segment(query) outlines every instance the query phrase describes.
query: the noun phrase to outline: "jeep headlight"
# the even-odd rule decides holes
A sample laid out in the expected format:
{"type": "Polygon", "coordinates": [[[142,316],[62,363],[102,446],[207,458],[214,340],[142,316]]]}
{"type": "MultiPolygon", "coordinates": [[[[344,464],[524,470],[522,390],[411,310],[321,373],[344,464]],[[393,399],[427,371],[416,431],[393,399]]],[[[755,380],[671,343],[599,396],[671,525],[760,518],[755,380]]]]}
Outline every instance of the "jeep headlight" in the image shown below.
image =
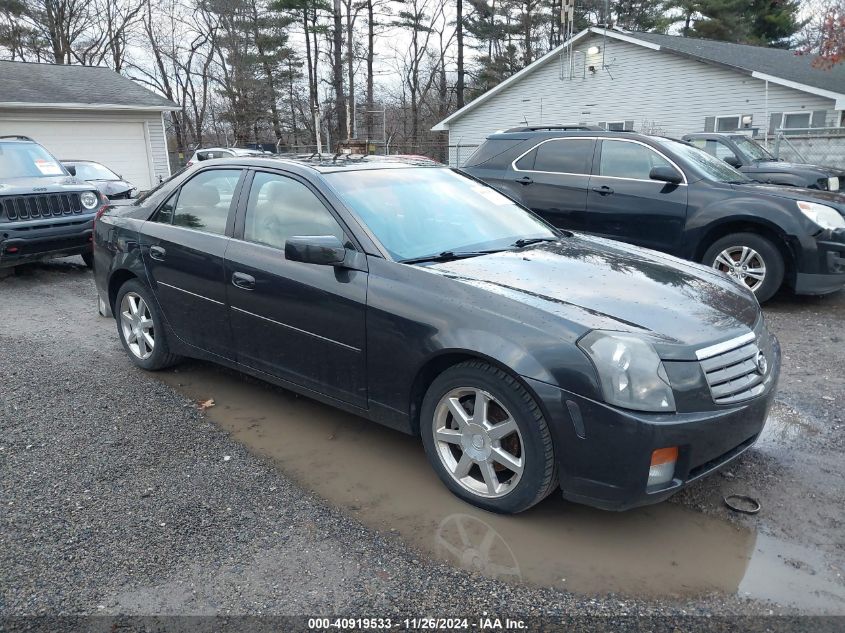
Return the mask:
{"type": "Polygon", "coordinates": [[[596,330],[584,336],[577,344],[588,355],[596,367],[604,396],[607,403],[634,410],[660,412],[675,412],[675,403],[673,393],[665,368],[654,348],[649,342],[635,336],[596,330]]]}
{"type": "Polygon", "coordinates": [[[845,219],[835,208],[825,205],[808,201],[797,201],[797,206],[806,217],[820,228],[834,230],[832,229],[845,228],[845,219]]]}
{"type": "Polygon", "coordinates": [[[99,201],[98,196],[92,192],[88,191],[84,192],[80,195],[80,200],[84,208],[89,210],[94,209],[97,205],[99,201]]]}

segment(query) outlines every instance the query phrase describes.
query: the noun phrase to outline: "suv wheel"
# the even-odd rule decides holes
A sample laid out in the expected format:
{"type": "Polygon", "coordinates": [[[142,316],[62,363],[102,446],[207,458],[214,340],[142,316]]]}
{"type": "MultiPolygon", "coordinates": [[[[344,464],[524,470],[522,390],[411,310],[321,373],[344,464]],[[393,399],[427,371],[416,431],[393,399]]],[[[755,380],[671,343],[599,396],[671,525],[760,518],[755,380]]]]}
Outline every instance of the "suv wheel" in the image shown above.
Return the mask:
{"type": "Polygon", "coordinates": [[[175,364],[180,358],[170,352],[163,325],[163,319],[148,288],[136,280],[129,280],[120,289],[117,296],[114,310],[120,339],[129,356],[136,365],[147,370],[159,370],[175,364]]]}
{"type": "Polygon", "coordinates": [[[761,303],[771,298],[783,283],[785,268],[783,258],[777,247],[769,240],[757,234],[751,233],[738,233],[723,237],[712,244],[703,257],[703,263],[727,274],[750,289],[761,303]]]}
{"type": "Polygon", "coordinates": [[[454,494],[483,509],[503,513],[517,513],[529,508],[548,496],[556,486],[557,480],[551,435],[540,408],[530,394],[509,374],[482,361],[471,361],[454,366],[437,377],[428,390],[422,404],[420,430],[428,459],[443,482],[454,494]]]}
{"type": "Polygon", "coordinates": [[[87,267],[93,269],[94,263],[94,257],[93,252],[88,252],[81,255],[84,262],[87,267]]]}

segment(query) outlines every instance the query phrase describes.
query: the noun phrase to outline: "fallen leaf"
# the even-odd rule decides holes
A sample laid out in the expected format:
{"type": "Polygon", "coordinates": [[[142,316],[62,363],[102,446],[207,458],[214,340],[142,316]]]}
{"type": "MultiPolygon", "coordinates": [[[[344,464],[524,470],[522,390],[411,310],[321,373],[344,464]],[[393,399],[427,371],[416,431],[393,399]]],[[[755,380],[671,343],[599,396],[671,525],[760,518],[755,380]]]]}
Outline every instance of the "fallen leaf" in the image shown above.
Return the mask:
{"type": "Polygon", "coordinates": [[[213,399],[209,399],[202,401],[198,402],[198,409],[203,412],[212,407],[216,405],[213,399]]]}

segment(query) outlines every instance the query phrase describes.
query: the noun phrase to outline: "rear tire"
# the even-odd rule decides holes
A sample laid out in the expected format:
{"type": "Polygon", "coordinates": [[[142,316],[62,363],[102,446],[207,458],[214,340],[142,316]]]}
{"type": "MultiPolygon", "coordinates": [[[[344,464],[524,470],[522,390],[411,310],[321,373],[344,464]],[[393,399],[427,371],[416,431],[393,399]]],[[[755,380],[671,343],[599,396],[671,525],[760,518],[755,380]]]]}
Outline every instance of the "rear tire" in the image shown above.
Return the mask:
{"type": "Polygon", "coordinates": [[[777,292],[784,280],[785,268],[783,257],[776,245],[766,238],[756,233],[736,233],[719,239],[710,246],[705,253],[702,261],[706,265],[726,273],[744,285],[754,293],[760,303],[767,301],[777,292]]]}
{"type": "Polygon", "coordinates": [[[427,456],[432,466],[445,485],[458,497],[485,510],[501,513],[517,513],[528,509],[548,496],[557,486],[556,465],[551,435],[541,409],[528,391],[508,373],[483,361],[468,361],[449,368],[435,379],[426,393],[421,408],[420,431],[427,456]]]}
{"type": "Polygon", "coordinates": [[[171,366],[179,361],[180,357],[170,352],[165,330],[163,318],[149,289],[136,279],[132,279],[123,284],[118,292],[114,307],[114,312],[119,336],[124,348],[132,361],[139,367],[149,371],[155,371],[171,366]]]}

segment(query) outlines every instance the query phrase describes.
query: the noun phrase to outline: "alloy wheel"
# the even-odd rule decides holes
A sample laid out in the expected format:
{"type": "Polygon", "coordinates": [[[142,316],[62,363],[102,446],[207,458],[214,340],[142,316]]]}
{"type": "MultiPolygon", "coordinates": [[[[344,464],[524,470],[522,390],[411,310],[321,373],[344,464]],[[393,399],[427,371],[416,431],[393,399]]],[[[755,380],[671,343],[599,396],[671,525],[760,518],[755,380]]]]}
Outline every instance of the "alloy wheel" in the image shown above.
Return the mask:
{"type": "Polygon", "coordinates": [[[138,359],[145,360],[152,355],[155,345],[155,330],[152,316],[144,298],[134,292],[127,292],[122,299],[120,308],[122,333],[129,349],[138,359]]]}
{"type": "Polygon", "coordinates": [[[511,492],[521,479],[525,467],[524,444],[517,423],[501,402],[484,390],[468,387],[461,387],[449,391],[438,402],[432,422],[436,451],[445,469],[456,482],[471,493],[486,498],[499,498],[511,492]]]}
{"type": "Polygon", "coordinates": [[[755,292],[762,286],[766,275],[766,265],[762,256],[755,250],[746,246],[732,246],[725,249],[717,255],[712,267],[725,273],[734,278],[755,292]]]}

